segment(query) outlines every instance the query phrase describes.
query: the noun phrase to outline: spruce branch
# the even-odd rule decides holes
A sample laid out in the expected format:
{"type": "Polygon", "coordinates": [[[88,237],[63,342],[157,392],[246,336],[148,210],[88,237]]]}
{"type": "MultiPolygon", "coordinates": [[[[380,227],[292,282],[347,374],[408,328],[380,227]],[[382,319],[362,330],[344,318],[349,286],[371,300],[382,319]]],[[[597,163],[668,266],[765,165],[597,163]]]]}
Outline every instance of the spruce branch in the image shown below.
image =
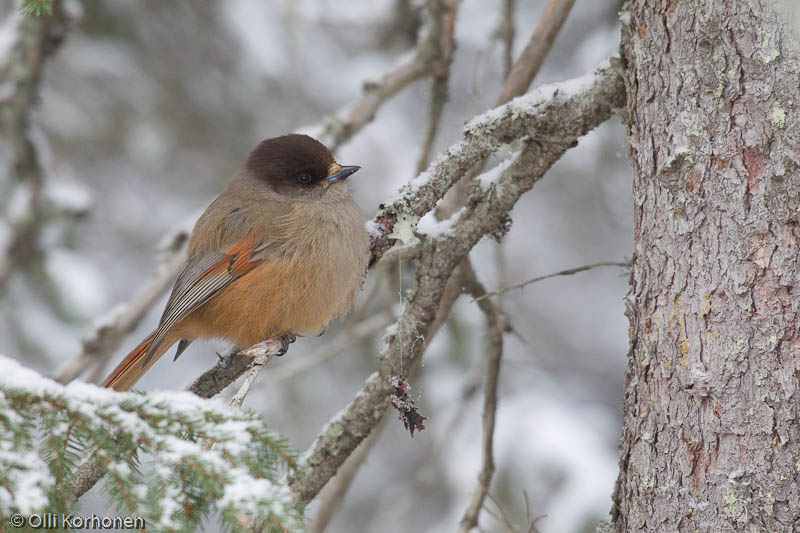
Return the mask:
{"type": "Polygon", "coordinates": [[[22,4],[20,8],[25,15],[30,16],[41,17],[43,14],[49,16],[53,14],[53,6],[54,0],[23,0],[22,4]]]}
{"type": "Polygon", "coordinates": [[[129,514],[143,515],[154,530],[194,529],[211,508],[218,509],[231,529],[240,530],[264,523],[278,524],[283,530],[302,531],[304,517],[295,509],[288,490],[279,480],[285,471],[296,464],[296,453],[286,440],[263,422],[258,414],[246,409],[232,409],[220,402],[204,400],[186,392],[149,394],[116,392],[77,382],[63,387],[4,357],[0,357],[0,422],[4,430],[0,436],[0,492],[11,496],[0,500],[0,515],[40,511],[69,512],[76,502],[64,488],[77,480],[77,461],[90,451],[97,466],[109,474],[106,487],[120,508],[129,514]],[[46,435],[43,454],[36,449],[36,432],[46,435]],[[140,466],[137,459],[147,453],[147,469],[140,466]]]}

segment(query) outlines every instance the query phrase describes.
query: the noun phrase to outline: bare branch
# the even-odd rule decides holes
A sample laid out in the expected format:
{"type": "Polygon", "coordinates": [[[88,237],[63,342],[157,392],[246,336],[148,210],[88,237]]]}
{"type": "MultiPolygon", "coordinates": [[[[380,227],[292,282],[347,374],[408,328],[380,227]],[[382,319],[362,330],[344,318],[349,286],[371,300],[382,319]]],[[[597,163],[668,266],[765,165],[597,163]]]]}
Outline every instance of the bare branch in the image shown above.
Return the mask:
{"type": "Polygon", "coordinates": [[[450,69],[455,49],[454,33],[455,19],[457,1],[449,0],[439,0],[431,3],[430,7],[435,16],[443,21],[437,29],[442,32],[437,38],[436,57],[432,64],[432,75],[433,79],[431,93],[431,97],[428,126],[422,150],[417,167],[417,174],[421,173],[428,165],[430,156],[437,133],[441,117],[448,98],[448,87],[450,76],[450,69]]]}
{"type": "Polygon", "coordinates": [[[503,0],[503,14],[500,25],[497,31],[497,36],[503,41],[503,52],[504,75],[507,80],[513,66],[513,48],[515,35],[514,18],[514,13],[516,0],[503,0]]]}
{"type": "Polygon", "coordinates": [[[449,57],[451,52],[446,47],[451,43],[458,0],[428,0],[427,20],[423,29],[423,35],[411,57],[376,80],[364,82],[364,93],[360,99],[340,110],[327,120],[322,133],[318,135],[320,141],[334,151],[353,135],[371,121],[382,104],[401,90],[418,80],[435,73],[441,57],[449,57]]]}
{"type": "Polygon", "coordinates": [[[275,356],[284,353],[288,347],[288,343],[293,342],[293,335],[286,339],[286,343],[282,342],[282,339],[271,339],[257,344],[247,349],[240,352],[243,355],[249,357],[253,360],[252,366],[248,372],[239,390],[233,397],[230,402],[230,406],[235,407],[240,407],[249,391],[253,383],[265,365],[275,356]]]}
{"type": "MultiPolygon", "coordinates": [[[[483,427],[482,446],[483,462],[481,470],[478,475],[478,483],[471,500],[463,516],[459,526],[459,532],[466,533],[478,525],[478,518],[486,497],[489,492],[495,468],[493,452],[493,441],[497,404],[497,392],[503,349],[503,334],[505,327],[500,313],[496,306],[489,299],[484,299],[478,304],[486,317],[488,334],[487,359],[487,367],[483,415],[483,427]]],[[[473,269],[467,268],[462,264],[462,274],[466,292],[470,293],[476,300],[486,294],[486,290],[477,278],[473,269]]]]}
{"type": "Polygon", "coordinates": [[[535,77],[549,52],[556,37],[574,4],[574,0],[550,0],[545,8],[538,25],[528,42],[525,48],[509,74],[495,105],[502,105],[521,93],[520,88],[524,92],[535,77]]]}
{"type": "Polygon", "coordinates": [[[556,277],[561,276],[567,276],[590,270],[595,268],[607,266],[626,267],[631,267],[631,262],[601,262],[563,270],[534,278],[513,286],[501,288],[499,290],[487,293],[475,298],[473,302],[480,302],[490,297],[503,294],[512,290],[521,289],[531,284],[556,277]]]}
{"type": "Polygon", "coordinates": [[[486,495],[491,502],[492,502],[497,509],[497,512],[493,511],[487,507],[487,512],[494,518],[503,525],[511,533],[517,533],[517,529],[510,520],[502,506],[497,501],[490,493],[486,495]]]}

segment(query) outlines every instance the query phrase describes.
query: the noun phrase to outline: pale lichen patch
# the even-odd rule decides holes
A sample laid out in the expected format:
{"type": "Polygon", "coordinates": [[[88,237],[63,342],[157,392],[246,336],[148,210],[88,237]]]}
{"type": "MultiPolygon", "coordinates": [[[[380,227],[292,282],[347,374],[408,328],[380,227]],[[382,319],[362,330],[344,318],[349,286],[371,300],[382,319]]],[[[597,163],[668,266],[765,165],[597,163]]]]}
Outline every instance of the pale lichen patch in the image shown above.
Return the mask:
{"type": "Polygon", "coordinates": [[[779,57],[780,53],[775,43],[775,35],[763,29],[759,29],[758,34],[761,42],[759,43],[760,49],[756,54],[761,61],[767,65],[779,57]]]}
{"type": "Polygon", "coordinates": [[[397,221],[394,226],[393,231],[388,237],[399,240],[405,245],[412,243],[416,239],[415,230],[420,217],[407,213],[401,213],[398,217],[397,221]]]}
{"type": "Polygon", "coordinates": [[[775,103],[772,109],[771,115],[771,119],[774,126],[779,129],[783,129],[785,125],[786,118],[786,114],[785,110],[781,107],[779,103],[775,103]]]}

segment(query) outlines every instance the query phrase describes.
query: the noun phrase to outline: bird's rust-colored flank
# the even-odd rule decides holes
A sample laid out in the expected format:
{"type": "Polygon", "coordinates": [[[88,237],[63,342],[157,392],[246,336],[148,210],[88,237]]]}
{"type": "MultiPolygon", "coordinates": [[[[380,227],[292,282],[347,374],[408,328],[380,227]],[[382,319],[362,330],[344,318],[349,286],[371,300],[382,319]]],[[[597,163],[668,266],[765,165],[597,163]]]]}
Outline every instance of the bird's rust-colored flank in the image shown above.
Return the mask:
{"type": "Polygon", "coordinates": [[[369,250],[361,212],[350,196],[343,181],[359,167],[341,167],[322,143],[304,135],[289,135],[264,141],[256,148],[222,194],[212,202],[197,222],[191,236],[187,261],[176,282],[157,329],[129,354],[104,382],[104,386],[126,391],[176,342],[180,341],[179,353],[191,342],[200,338],[223,338],[241,348],[287,333],[306,335],[321,332],[331,319],[346,314],[356,300],[366,268],[369,250]]]}

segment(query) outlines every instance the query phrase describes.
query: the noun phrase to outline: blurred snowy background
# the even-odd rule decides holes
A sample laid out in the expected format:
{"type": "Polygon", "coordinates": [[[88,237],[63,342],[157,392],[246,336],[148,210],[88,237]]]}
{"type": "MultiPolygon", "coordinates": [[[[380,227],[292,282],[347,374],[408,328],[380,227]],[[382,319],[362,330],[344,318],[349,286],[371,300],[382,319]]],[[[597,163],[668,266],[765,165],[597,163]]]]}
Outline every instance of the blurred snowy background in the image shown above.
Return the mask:
{"type": "MultiPolygon", "coordinates": [[[[48,173],[45,192],[48,200],[87,214],[68,224],[52,224],[41,236],[46,253],[41,268],[15,274],[0,292],[0,351],[51,377],[81,350],[81,340],[96,319],[126,300],[157,270],[156,245],[165,234],[203,209],[261,139],[293,131],[309,131],[326,117],[361,94],[362,83],[387,71],[415,47],[417,27],[413,18],[399,16],[402,0],[240,0],[183,2],[86,0],[70,6],[81,14],[46,69],[35,119],[37,144],[48,173]]],[[[538,283],[503,295],[501,305],[524,340],[508,334],[499,395],[495,477],[491,494],[518,530],[527,532],[526,497],[540,532],[588,532],[609,512],[617,465],[617,446],[627,338],[623,299],[628,279],[619,268],[604,268],[538,283]]],[[[429,428],[410,439],[399,421],[390,418],[326,531],[335,532],[454,531],[470,497],[480,465],[482,389],[484,321],[476,306],[463,297],[428,351],[412,387],[429,428]]],[[[471,254],[480,278],[490,290],[562,269],[600,261],[625,261],[632,251],[630,175],[623,127],[614,119],[585,138],[515,208],[512,228],[501,246],[484,240],[471,254]]],[[[245,402],[304,450],[325,422],[351,399],[374,369],[384,321],[400,304],[399,293],[411,287],[413,264],[371,271],[364,292],[378,295],[322,337],[299,339],[286,357],[272,361],[245,402]],[[296,367],[345,332],[360,317],[371,317],[372,333],[309,369],[296,367]]],[[[369,125],[336,152],[339,162],[363,166],[350,185],[367,219],[380,203],[414,175],[426,128],[431,84],[423,79],[387,102],[369,125]]],[[[458,11],[450,93],[433,154],[460,139],[463,122],[493,105],[503,81],[503,44],[497,37],[503,1],[464,0],[458,11]]],[[[533,85],[580,76],[617,51],[619,37],[618,0],[578,0],[533,85]]],[[[194,343],[175,364],[166,357],[139,384],[140,389],[181,389],[214,363],[222,345],[194,343]]],[[[537,24],[544,0],[518,0],[514,14],[516,57],[537,24]]],[[[8,147],[0,139],[0,205],[4,219],[14,203],[8,147]]],[[[107,368],[153,328],[163,308],[164,296],[107,368]]],[[[94,489],[83,501],[85,512],[108,510],[101,490],[94,489]]],[[[15,9],[11,0],[0,0],[0,24],[7,27],[15,9]]],[[[508,531],[485,511],[480,519],[483,531],[508,531]]],[[[0,51],[10,34],[0,30],[0,51]]]]}

